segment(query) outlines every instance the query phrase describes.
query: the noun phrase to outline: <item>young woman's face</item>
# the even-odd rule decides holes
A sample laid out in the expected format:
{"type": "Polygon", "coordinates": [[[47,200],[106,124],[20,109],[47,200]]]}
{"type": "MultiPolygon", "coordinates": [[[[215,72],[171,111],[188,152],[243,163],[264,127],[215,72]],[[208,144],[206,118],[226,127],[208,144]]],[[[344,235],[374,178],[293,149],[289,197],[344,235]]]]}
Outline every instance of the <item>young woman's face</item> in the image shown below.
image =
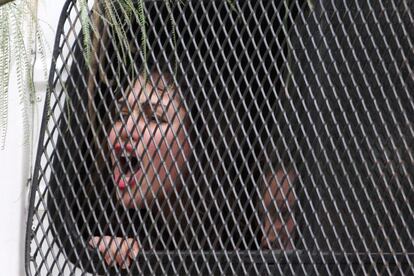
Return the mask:
{"type": "Polygon", "coordinates": [[[165,199],[170,198],[174,191],[178,193],[180,189],[179,179],[184,177],[186,164],[190,154],[190,144],[184,128],[187,113],[179,96],[179,92],[174,86],[166,84],[167,80],[157,74],[153,74],[147,84],[141,75],[135,83],[133,89],[129,92],[116,103],[119,109],[115,112],[121,114],[114,119],[115,123],[109,134],[109,142],[113,150],[111,151],[112,175],[117,188],[117,197],[129,208],[147,208],[153,206],[155,198],[162,207],[165,199]]]}

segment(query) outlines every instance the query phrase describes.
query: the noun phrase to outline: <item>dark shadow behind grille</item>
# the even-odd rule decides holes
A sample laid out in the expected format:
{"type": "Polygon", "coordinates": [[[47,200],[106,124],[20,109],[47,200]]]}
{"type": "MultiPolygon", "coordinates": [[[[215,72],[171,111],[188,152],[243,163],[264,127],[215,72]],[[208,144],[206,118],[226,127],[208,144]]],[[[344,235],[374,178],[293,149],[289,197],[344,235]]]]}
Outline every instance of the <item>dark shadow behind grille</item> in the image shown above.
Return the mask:
{"type": "MultiPolygon", "coordinates": [[[[227,1],[193,1],[173,6],[172,16],[176,25],[174,36],[168,9],[162,1],[144,1],[148,24],[148,64],[158,65],[175,75],[175,81],[189,93],[187,103],[192,127],[188,132],[198,134],[193,150],[199,154],[188,165],[197,185],[206,188],[190,190],[190,201],[202,217],[191,216],[187,228],[169,230],[159,217],[153,217],[145,211],[128,210],[116,204],[116,188],[110,175],[104,140],[95,140],[105,136],[112,117],[114,94],[127,89],[133,69],[129,63],[116,72],[119,59],[109,55],[101,65],[113,82],[109,86],[96,76],[96,93],[91,103],[87,94],[90,71],[85,63],[77,8],[71,0],[66,3],[58,30],[50,79],[50,107],[46,105],[32,190],[28,222],[26,270],[29,275],[71,275],[83,271],[103,274],[144,273],[268,275],[277,274],[370,275],[385,274],[408,275],[414,273],[414,190],[414,129],[413,125],[414,111],[413,93],[414,85],[414,4],[408,1],[383,1],[373,4],[357,1],[318,0],[313,10],[303,1],[235,1],[234,9],[227,1]],[[297,178],[289,184],[296,203],[290,206],[285,198],[282,204],[277,203],[277,213],[285,213],[294,220],[294,231],[288,235],[294,248],[285,250],[275,246],[272,251],[262,247],[263,231],[263,180],[279,172],[297,171],[297,178]],[[87,240],[92,234],[143,238],[154,246],[141,251],[128,271],[108,267],[96,251],[89,247],[87,240]],[[92,105],[99,126],[94,129],[88,116],[92,105]]],[[[129,36],[136,36],[135,48],[140,48],[140,35],[135,24],[129,36]]],[[[115,53],[113,42],[105,46],[108,53],[115,53]]],[[[188,218],[177,212],[177,224],[188,218]]],[[[135,51],[136,64],[142,62],[139,51],[135,51]]]]}

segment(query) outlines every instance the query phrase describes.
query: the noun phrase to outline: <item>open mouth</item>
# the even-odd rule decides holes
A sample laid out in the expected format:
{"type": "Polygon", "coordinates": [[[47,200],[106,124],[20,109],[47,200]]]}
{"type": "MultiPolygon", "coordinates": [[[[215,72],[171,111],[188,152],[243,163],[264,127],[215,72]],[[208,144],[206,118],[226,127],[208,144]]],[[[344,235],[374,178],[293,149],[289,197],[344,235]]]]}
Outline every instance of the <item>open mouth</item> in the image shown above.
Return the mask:
{"type": "Polygon", "coordinates": [[[118,160],[118,164],[114,162],[114,180],[117,186],[122,190],[126,188],[127,185],[131,187],[136,185],[136,181],[140,179],[142,172],[140,165],[140,162],[138,157],[128,152],[123,154],[122,151],[116,151],[116,159],[118,160]]]}
{"type": "Polygon", "coordinates": [[[135,156],[128,156],[130,157],[123,156],[119,156],[118,158],[120,167],[122,172],[126,175],[130,175],[139,170],[140,168],[139,161],[137,157],[135,156]]]}

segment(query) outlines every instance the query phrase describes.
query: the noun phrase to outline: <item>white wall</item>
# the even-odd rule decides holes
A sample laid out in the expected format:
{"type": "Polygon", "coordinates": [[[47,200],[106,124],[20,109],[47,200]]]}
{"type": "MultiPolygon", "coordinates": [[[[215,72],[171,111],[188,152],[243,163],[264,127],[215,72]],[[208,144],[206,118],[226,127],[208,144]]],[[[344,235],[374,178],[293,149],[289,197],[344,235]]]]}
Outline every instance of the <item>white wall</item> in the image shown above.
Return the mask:
{"type": "MultiPolygon", "coordinates": [[[[11,77],[9,91],[9,100],[8,129],[5,144],[5,149],[0,151],[0,264],[0,275],[15,276],[25,275],[24,258],[25,234],[25,227],[27,219],[28,179],[31,174],[31,168],[36,151],[38,133],[46,90],[46,80],[44,77],[44,68],[38,57],[35,66],[35,84],[37,91],[37,98],[33,106],[34,110],[33,114],[29,113],[30,118],[33,119],[33,143],[25,144],[23,140],[24,132],[22,114],[22,107],[19,102],[16,81],[15,64],[12,64],[11,71],[11,77]]],[[[47,65],[50,66],[55,33],[60,13],[65,1],[63,0],[32,0],[35,5],[37,1],[39,23],[48,45],[46,48],[47,60],[47,65]]]]}

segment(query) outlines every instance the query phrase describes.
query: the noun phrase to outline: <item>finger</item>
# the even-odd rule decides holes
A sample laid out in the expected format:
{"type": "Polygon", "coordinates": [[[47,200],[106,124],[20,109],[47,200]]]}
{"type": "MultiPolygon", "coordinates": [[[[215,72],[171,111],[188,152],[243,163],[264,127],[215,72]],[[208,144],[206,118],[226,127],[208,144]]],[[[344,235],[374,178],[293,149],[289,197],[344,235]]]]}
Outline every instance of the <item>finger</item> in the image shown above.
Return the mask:
{"type": "Polygon", "coordinates": [[[111,266],[112,262],[112,260],[111,255],[108,251],[104,256],[105,263],[109,266],[111,266]]]}
{"type": "Polygon", "coordinates": [[[122,267],[124,267],[127,261],[129,261],[128,255],[129,249],[129,245],[127,240],[120,238],[118,239],[117,240],[117,245],[118,245],[116,257],[117,263],[122,267]]]}
{"type": "Polygon", "coordinates": [[[124,247],[124,241],[118,239],[116,251],[116,253],[115,257],[118,265],[122,267],[124,263],[126,253],[124,247]]]}
{"type": "Polygon", "coordinates": [[[106,249],[106,261],[108,265],[113,266],[115,265],[116,260],[115,256],[116,250],[117,248],[115,239],[111,237],[107,237],[106,242],[105,251],[106,249]]]}
{"type": "Polygon", "coordinates": [[[129,239],[130,244],[129,257],[134,260],[137,256],[139,252],[139,246],[137,241],[133,239],[129,239]]]}
{"type": "Polygon", "coordinates": [[[106,238],[104,237],[100,239],[96,242],[98,245],[98,249],[101,254],[103,254],[104,259],[106,264],[109,265],[110,265],[111,261],[111,258],[109,250],[109,245],[106,238]]]}
{"type": "Polygon", "coordinates": [[[93,248],[97,248],[99,252],[103,255],[104,260],[107,265],[111,264],[113,259],[113,255],[111,251],[110,246],[112,242],[112,238],[109,236],[105,236],[101,237],[93,236],[88,242],[93,248]]]}
{"type": "Polygon", "coordinates": [[[111,247],[111,239],[107,237],[103,237],[99,242],[98,246],[99,252],[101,252],[102,253],[106,264],[110,266],[112,263],[112,258],[111,247]]]}
{"type": "Polygon", "coordinates": [[[115,262],[120,266],[122,265],[122,254],[121,241],[119,238],[115,238],[111,244],[110,249],[112,256],[115,262]]]}
{"type": "Polygon", "coordinates": [[[91,247],[96,248],[102,243],[102,239],[104,238],[97,236],[93,236],[95,237],[90,238],[88,242],[91,247]]]}
{"type": "Polygon", "coordinates": [[[96,242],[95,241],[96,237],[93,237],[89,239],[88,243],[91,247],[95,248],[96,246],[96,242]]]}
{"type": "Polygon", "coordinates": [[[102,254],[104,254],[104,258],[105,262],[107,265],[111,265],[112,261],[111,255],[110,244],[110,239],[108,242],[108,239],[102,239],[99,245],[99,249],[102,254]]]}
{"type": "Polygon", "coordinates": [[[131,259],[133,259],[134,258],[130,256],[134,256],[133,251],[133,247],[134,239],[128,238],[127,240],[123,240],[122,249],[122,255],[125,259],[123,260],[125,260],[124,265],[126,262],[126,266],[129,267],[131,264],[131,259]]]}
{"type": "Polygon", "coordinates": [[[122,269],[126,269],[126,268],[130,267],[131,263],[130,259],[127,257],[126,258],[121,267],[122,269]]]}

